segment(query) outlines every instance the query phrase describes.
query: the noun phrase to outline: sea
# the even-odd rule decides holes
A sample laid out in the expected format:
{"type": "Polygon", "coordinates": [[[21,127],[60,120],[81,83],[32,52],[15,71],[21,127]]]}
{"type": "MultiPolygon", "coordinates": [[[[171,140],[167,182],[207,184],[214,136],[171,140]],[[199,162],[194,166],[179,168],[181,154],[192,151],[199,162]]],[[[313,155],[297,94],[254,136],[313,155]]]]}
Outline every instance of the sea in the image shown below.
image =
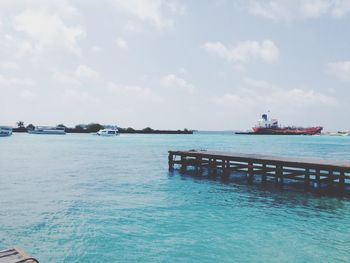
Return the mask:
{"type": "Polygon", "coordinates": [[[101,137],[87,134],[47,135],[15,134],[10,137],[0,138],[0,250],[9,247],[19,247],[43,263],[78,262],[269,262],[350,262],[350,199],[346,197],[321,195],[314,192],[263,186],[257,183],[250,185],[240,181],[195,176],[168,171],[168,150],[206,149],[285,156],[312,157],[339,160],[350,160],[350,137],[314,136],[254,136],[236,135],[231,132],[217,133],[205,133],[199,132],[192,135],[158,135],[124,134],[114,137],[101,137]]]}

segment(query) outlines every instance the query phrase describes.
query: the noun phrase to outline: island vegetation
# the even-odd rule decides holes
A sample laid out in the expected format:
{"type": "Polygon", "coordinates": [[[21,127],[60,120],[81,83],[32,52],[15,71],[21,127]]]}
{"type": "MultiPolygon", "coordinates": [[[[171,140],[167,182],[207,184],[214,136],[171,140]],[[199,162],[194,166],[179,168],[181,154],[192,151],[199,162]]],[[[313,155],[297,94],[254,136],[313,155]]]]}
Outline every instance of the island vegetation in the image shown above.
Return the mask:
{"type": "MultiPolygon", "coordinates": [[[[140,134],[193,134],[194,130],[190,130],[186,128],[182,130],[164,130],[152,129],[151,127],[147,127],[143,129],[135,129],[131,127],[125,128],[117,127],[119,133],[140,134]]],[[[67,133],[95,133],[101,129],[110,128],[116,128],[116,126],[110,125],[102,125],[98,123],[91,123],[89,124],[78,124],[73,127],[69,127],[63,124],[58,124],[56,127],[64,128],[67,133]]],[[[34,124],[25,125],[23,121],[19,121],[16,123],[17,127],[13,129],[13,132],[26,132],[35,128],[34,124]]]]}

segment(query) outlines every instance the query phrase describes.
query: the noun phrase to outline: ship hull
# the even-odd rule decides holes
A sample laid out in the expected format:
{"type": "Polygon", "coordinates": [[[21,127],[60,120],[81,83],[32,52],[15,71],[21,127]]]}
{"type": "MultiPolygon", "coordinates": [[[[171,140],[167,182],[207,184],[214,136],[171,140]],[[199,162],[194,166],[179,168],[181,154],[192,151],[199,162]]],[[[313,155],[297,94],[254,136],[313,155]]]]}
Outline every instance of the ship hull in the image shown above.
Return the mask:
{"type": "Polygon", "coordinates": [[[320,134],[322,130],[322,127],[299,128],[268,128],[254,127],[253,130],[253,134],[258,134],[277,135],[311,135],[320,134]]]}

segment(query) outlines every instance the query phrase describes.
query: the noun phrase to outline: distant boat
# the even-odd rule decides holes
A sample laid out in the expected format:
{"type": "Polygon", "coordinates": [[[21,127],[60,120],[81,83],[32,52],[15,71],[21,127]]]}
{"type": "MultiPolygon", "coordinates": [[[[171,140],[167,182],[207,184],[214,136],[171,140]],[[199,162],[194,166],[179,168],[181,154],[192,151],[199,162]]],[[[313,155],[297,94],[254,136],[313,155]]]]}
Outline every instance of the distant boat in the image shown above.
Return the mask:
{"type": "Polygon", "coordinates": [[[350,136],[350,132],[343,131],[340,131],[336,132],[332,132],[327,135],[334,136],[350,136]]]}
{"type": "Polygon", "coordinates": [[[268,115],[267,114],[263,114],[261,119],[258,122],[256,126],[252,128],[253,132],[238,132],[235,134],[252,134],[273,135],[313,135],[320,134],[323,128],[319,126],[315,127],[310,127],[306,128],[302,127],[289,127],[291,126],[284,127],[279,125],[277,119],[268,119],[268,115]]]}
{"type": "Polygon", "coordinates": [[[42,126],[35,126],[35,128],[31,130],[28,130],[28,133],[31,134],[40,134],[57,135],[64,135],[66,134],[65,129],[64,127],[60,127],[42,126]]]}
{"type": "Polygon", "coordinates": [[[7,126],[0,126],[0,137],[4,137],[11,136],[12,134],[12,128],[7,126]]]}
{"type": "Polygon", "coordinates": [[[119,135],[119,133],[117,129],[102,129],[98,131],[97,134],[97,135],[102,136],[106,136],[110,137],[111,136],[115,136],[119,135]]]}

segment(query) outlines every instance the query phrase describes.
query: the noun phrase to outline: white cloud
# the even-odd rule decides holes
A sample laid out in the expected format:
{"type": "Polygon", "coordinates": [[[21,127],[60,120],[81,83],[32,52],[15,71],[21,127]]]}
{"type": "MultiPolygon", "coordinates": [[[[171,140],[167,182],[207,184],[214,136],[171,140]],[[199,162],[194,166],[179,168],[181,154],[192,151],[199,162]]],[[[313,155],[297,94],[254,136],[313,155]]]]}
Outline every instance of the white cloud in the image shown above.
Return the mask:
{"type": "Polygon", "coordinates": [[[150,101],[157,102],[163,102],[163,100],[160,96],[153,92],[150,88],[137,86],[138,85],[128,85],[120,84],[112,82],[105,83],[107,88],[116,95],[120,102],[124,103],[128,100],[124,100],[124,98],[133,98],[133,103],[135,103],[135,100],[142,101],[145,103],[150,101]]]}
{"type": "Polygon", "coordinates": [[[350,13],[350,1],[348,0],[338,0],[333,2],[332,15],[336,17],[342,17],[346,15],[348,13],[350,13]]]}
{"type": "Polygon", "coordinates": [[[305,1],[305,2],[301,4],[301,10],[303,14],[305,17],[314,18],[320,17],[322,15],[326,14],[329,10],[331,6],[331,2],[330,1],[322,0],[315,0],[311,1],[305,1]]]}
{"type": "Polygon", "coordinates": [[[87,81],[91,82],[102,81],[103,83],[103,79],[101,79],[101,77],[100,73],[88,66],[83,64],[79,64],[75,71],[71,72],[63,72],[58,70],[54,70],[52,77],[53,80],[60,83],[72,86],[81,86],[82,82],[83,81],[87,81]]]}
{"type": "Polygon", "coordinates": [[[127,40],[125,40],[122,38],[117,38],[116,43],[117,47],[120,49],[128,49],[128,45],[126,41],[127,40]]]}
{"type": "Polygon", "coordinates": [[[25,79],[17,77],[6,77],[2,75],[0,75],[0,86],[15,87],[34,87],[36,84],[36,82],[30,79],[25,79]]]}
{"type": "MultiPolygon", "coordinates": [[[[66,18],[68,18],[77,17],[81,15],[77,8],[71,5],[71,2],[73,1],[67,0],[60,0],[58,1],[52,1],[53,5],[53,10],[54,10],[63,17],[66,18]]],[[[44,2],[47,3],[47,1],[44,2]]]]}
{"type": "Polygon", "coordinates": [[[0,0],[0,10],[4,10],[6,12],[15,12],[19,10],[22,10],[30,8],[33,9],[39,9],[44,7],[49,9],[53,11],[63,17],[70,18],[79,16],[80,14],[77,8],[75,8],[72,4],[73,1],[69,0],[49,0],[51,1],[43,0],[23,0],[19,1],[7,0],[0,0]]]}
{"type": "Polygon", "coordinates": [[[9,32],[5,32],[5,34],[4,35],[0,34],[0,54],[5,60],[5,57],[8,61],[12,61],[16,58],[20,58],[23,54],[27,53],[32,52],[32,48],[31,44],[27,41],[23,39],[18,39],[12,36],[12,31],[10,35],[9,32]]]}
{"type": "Polygon", "coordinates": [[[327,15],[340,18],[346,15],[350,12],[350,0],[271,0],[267,1],[251,0],[248,6],[249,12],[254,15],[262,17],[276,21],[283,20],[287,20],[287,21],[296,19],[301,18],[307,19],[308,18],[317,18],[324,15],[327,15]]]}
{"type": "Polygon", "coordinates": [[[118,84],[111,82],[110,81],[107,85],[108,89],[112,91],[115,91],[125,93],[132,93],[142,96],[151,94],[151,90],[148,88],[144,88],[134,85],[126,85],[118,84]]]}
{"type": "Polygon", "coordinates": [[[173,14],[181,15],[185,15],[187,14],[187,10],[186,6],[177,2],[172,2],[168,1],[164,3],[166,4],[166,5],[173,14]]]}
{"type": "Polygon", "coordinates": [[[176,4],[176,2],[173,2],[161,0],[111,0],[112,4],[118,9],[133,17],[137,18],[138,20],[146,22],[155,27],[159,29],[162,29],[173,26],[173,20],[167,17],[165,10],[169,8],[172,13],[180,14],[184,12],[184,8],[176,4]]]}
{"type": "Polygon", "coordinates": [[[59,71],[55,71],[52,75],[52,79],[57,82],[67,85],[80,86],[81,84],[81,83],[76,77],[71,75],[71,74],[64,73],[59,71]]]}
{"type": "Polygon", "coordinates": [[[19,66],[16,62],[10,61],[4,61],[0,62],[0,67],[1,69],[12,70],[19,70],[20,67],[19,66]]]}
{"type": "Polygon", "coordinates": [[[181,78],[174,74],[169,74],[167,75],[162,77],[160,81],[162,87],[170,89],[173,89],[183,91],[190,93],[194,93],[196,89],[195,89],[194,85],[186,81],[185,79],[181,78]]]}
{"type": "Polygon", "coordinates": [[[100,77],[100,73],[96,71],[90,67],[86,65],[82,64],[78,66],[75,72],[76,76],[80,77],[78,78],[87,79],[98,80],[100,77]]]}
{"type": "Polygon", "coordinates": [[[78,26],[74,27],[66,26],[62,20],[61,17],[56,14],[51,14],[45,9],[36,10],[28,9],[13,18],[13,25],[16,31],[24,33],[29,39],[31,48],[37,51],[41,51],[46,48],[63,48],[73,53],[78,54],[80,53],[80,49],[78,45],[77,40],[79,37],[84,36],[84,32],[82,28],[78,26]]]}
{"type": "Polygon", "coordinates": [[[66,89],[63,91],[63,95],[64,99],[68,99],[67,100],[85,104],[89,105],[94,104],[98,104],[100,101],[100,99],[86,91],[84,91],[73,89],[66,89]]]}
{"type": "Polygon", "coordinates": [[[37,94],[30,90],[26,89],[25,89],[21,91],[20,92],[19,94],[22,99],[30,101],[36,98],[37,98],[37,94]]]}
{"type": "Polygon", "coordinates": [[[340,62],[329,63],[328,65],[328,69],[329,73],[333,75],[339,79],[345,81],[350,81],[350,61],[338,61],[340,62]]]}
{"type": "Polygon", "coordinates": [[[254,1],[250,1],[249,8],[249,12],[254,15],[273,20],[278,20],[281,18],[290,19],[291,14],[290,9],[295,7],[294,6],[292,2],[286,1],[283,3],[280,1],[265,1],[265,2],[253,0],[254,1]]]}
{"type": "Polygon", "coordinates": [[[26,78],[18,77],[11,77],[5,76],[0,74],[0,88],[3,96],[0,96],[6,100],[7,96],[11,96],[13,95],[21,99],[28,101],[35,99],[37,96],[36,89],[37,91],[37,84],[34,80],[26,78]]]}
{"type": "Polygon", "coordinates": [[[181,73],[182,75],[187,73],[187,72],[186,68],[182,67],[181,68],[180,67],[178,71],[180,75],[181,73]]]}
{"type": "Polygon", "coordinates": [[[19,58],[25,55],[25,54],[29,54],[35,52],[35,48],[31,42],[29,41],[23,40],[23,41],[19,39],[14,39],[16,40],[10,42],[13,42],[15,47],[16,47],[15,53],[14,53],[17,58],[19,58]]]}
{"type": "Polygon", "coordinates": [[[145,28],[143,24],[141,23],[140,23],[133,21],[127,21],[124,26],[124,29],[127,31],[135,33],[141,33],[145,32],[145,28]]]}
{"type": "Polygon", "coordinates": [[[216,104],[228,107],[256,108],[267,107],[267,108],[277,112],[286,111],[293,111],[304,110],[309,107],[317,105],[330,106],[335,106],[337,101],[334,97],[321,93],[317,92],[311,89],[293,88],[283,88],[275,86],[265,81],[262,81],[247,79],[243,88],[236,89],[236,93],[227,93],[222,96],[211,98],[216,104]]]}
{"type": "Polygon", "coordinates": [[[91,50],[94,52],[98,53],[102,51],[104,49],[102,47],[98,46],[94,46],[90,48],[92,49],[91,50]]]}
{"type": "Polygon", "coordinates": [[[246,62],[250,60],[254,60],[258,59],[268,63],[274,63],[278,61],[279,57],[279,50],[273,41],[269,40],[264,40],[260,42],[256,41],[246,41],[238,43],[236,46],[228,47],[220,42],[208,42],[203,45],[203,48],[208,52],[212,54],[216,55],[229,61],[236,62],[246,62]]]}

